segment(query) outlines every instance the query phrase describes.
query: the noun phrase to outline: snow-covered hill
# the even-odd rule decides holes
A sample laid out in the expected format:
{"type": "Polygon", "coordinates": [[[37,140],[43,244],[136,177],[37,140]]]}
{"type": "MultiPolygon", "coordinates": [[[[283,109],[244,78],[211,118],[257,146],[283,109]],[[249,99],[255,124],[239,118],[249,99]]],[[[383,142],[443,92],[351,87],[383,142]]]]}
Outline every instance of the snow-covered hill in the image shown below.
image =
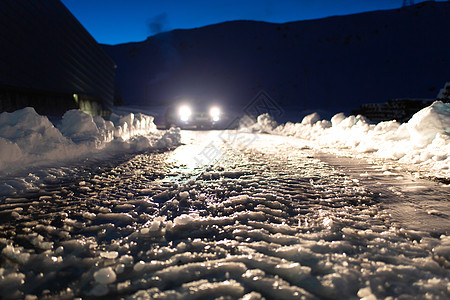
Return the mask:
{"type": "Polygon", "coordinates": [[[382,102],[397,98],[435,98],[443,84],[450,79],[450,2],[424,2],[412,7],[282,24],[247,21],[228,22],[190,30],[176,30],[150,37],[145,41],[104,47],[117,64],[116,77],[125,104],[155,105],[172,100],[177,97],[198,97],[218,100],[238,107],[247,105],[260,90],[264,90],[285,109],[285,120],[293,120],[289,112],[295,112],[297,121],[305,114],[316,111],[326,118],[340,111],[348,112],[363,103],[382,102]]]}

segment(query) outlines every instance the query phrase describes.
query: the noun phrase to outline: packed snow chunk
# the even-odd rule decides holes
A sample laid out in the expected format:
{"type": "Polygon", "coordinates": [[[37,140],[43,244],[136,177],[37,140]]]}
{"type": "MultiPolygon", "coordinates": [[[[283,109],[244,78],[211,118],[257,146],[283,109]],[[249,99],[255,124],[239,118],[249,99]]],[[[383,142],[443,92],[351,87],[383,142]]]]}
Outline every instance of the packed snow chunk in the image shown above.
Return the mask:
{"type": "Polygon", "coordinates": [[[110,259],[115,259],[117,258],[119,253],[116,251],[106,251],[104,252],[100,252],[100,256],[103,258],[110,259]]]}
{"type": "Polygon", "coordinates": [[[134,222],[134,218],[130,215],[126,213],[102,213],[97,215],[96,220],[97,222],[102,223],[106,223],[110,222],[114,224],[123,225],[131,224],[134,222]]]}
{"type": "Polygon", "coordinates": [[[129,255],[124,255],[120,257],[119,262],[119,263],[129,267],[133,265],[134,261],[133,257],[129,255]]]}
{"type": "Polygon", "coordinates": [[[131,137],[128,141],[128,146],[129,150],[136,152],[142,151],[146,149],[152,148],[152,141],[149,137],[141,135],[131,137]]]}
{"type": "Polygon", "coordinates": [[[93,119],[98,129],[101,139],[105,142],[109,142],[113,140],[114,138],[115,128],[113,123],[104,119],[100,116],[94,116],[93,119]]]}
{"type": "Polygon", "coordinates": [[[433,249],[433,253],[437,256],[444,258],[448,261],[450,262],[450,244],[443,244],[445,245],[441,245],[433,249]]]}
{"type": "Polygon", "coordinates": [[[311,269],[311,268],[306,266],[302,266],[298,263],[293,263],[290,262],[286,263],[278,264],[275,268],[274,272],[282,277],[294,283],[298,283],[306,278],[310,277],[311,269]]]}
{"type": "Polygon", "coordinates": [[[360,289],[357,294],[360,298],[360,299],[369,300],[375,300],[377,299],[375,295],[372,292],[370,287],[366,287],[361,289],[360,289]]]}
{"type": "Polygon", "coordinates": [[[171,129],[165,132],[158,140],[155,146],[157,149],[161,149],[173,147],[181,144],[181,133],[179,128],[171,128],[171,129]]]}
{"type": "Polygon", "coordinates": [[[66,112],[63,116],[62,121],[58,128],[63,135],[71,139],[76,143],[86,141],[97,140],[99,137],[99,131],[97,126],[94,121],[92,116],[83,111],[74,109],[66,112]]]}
{"type": "Polygon", "coordinates": [[[223,202],[223,205],[226,206],[235,206],[239,205],[246,204],[249,200],[250,199],[248,195],[237,195],[239,196],[234,196],[223,202]]]}
{"type": "Polygon", "coordinates": [[[180,192],[179,195],[178,194],[180,200],[187,200],[187,199],[189,196],[189,192],[185,191],[184,192],[180,192]]]}
{"type": "Polygon", "coordinates": [[[145,236],[152,235],[161,231],[164,227],[165,216],[163,217],[158,217],[156,218],[152,221],[150,221],[147,223],[148,227],[145,227],[140,230],[140,234],[145,236]]]}
{"type": "Polygon", "coordinates": [[[237,299],[243,296],[245,291],[244,287],[239,283],[234,280],[228,280],[221,282],[211,282],[204,280],[195,281],[183,284],[181,288],[180,299],[188,298],[193,299],[216,299],[220,298],[224,299],[229,298],[237,299]]]}
{"type": "Polygon", "coordinates": [[[346,119],[346,117],[344,113],[339,113],[335,115],[334,115],[331,119],[332,126],[335,127],[339,125],[342,121],[346,119]]]}
{"type": "Polygon", "coordinates": [[[116,281],[116,275],[112,267],[105,267],[107,268],[103,268],[95,272],[94,275],[93,275],[96,282],[102,284],[107,284],[112,283],[116,281]]]}
{"type": "Polygon", "coordinates": [[[321,120],[320,115],[316,112],[311,114],[310,114],[304,117],[301,123],[303,125],[308,125],[312,126],[313,125],[321,120]]]}
{"type": "Polygon", "coordinates": [[[310,249],[301,245],[294,245],[290,246],[286,246],[278,248],[276,251],[278,257],[297,262],[301,263],[307,260],[310,266],[313,262],[317,264],[320,260],[317,254],[313,253],[310,249]]]}
{"type": "Polygon", "coordinates": [[[287,282],[281,279],[276,277],[272,278],[271,277],[267,277],[264,271],[257,269],[250,269],[242,275],[242,280],[248,285],[252,288],[256,290],[260,290],[263,294],[267,295],[267,298],[274,299],[312,299],[316,298],[313,295],[299,287],[291,285],[287,282]]]}
{"type": "Polygon", "coordinates": [[[21,150],[18,145],[8,140],[1,137],[0,138],[0,169],[2,169],[4,164],[20,160],[22,156],[23,155],[21,150]]]}
{"type": "Polygon", "coordinates": [[[104,284],[97,284],[97,285],[93,287],[93,288],[88,294],[88,295],[98,297],[106,296],[107,295],[109,291],[108,287],[104,284]]]}
{"type": "Polygon", "coordinates": [[[450,135],[450,103],[444,103],[440,101],[435,101],[433,104],[421,110],[415,114],[413,116],[407,123],[407,127],[411,135],[411,140],[416,141],[416,140],[424,144],[428,144],[435,138],[438,133],[450,135]]]}
{"type": "Polygon", "coordinates": [[[51,153],[59,157],[58,152],[65,149],[62,148],[71,145],[70,141],[63,136],[59,130],[54,127],[47,117],[37,114],[33,108],[28,107],[11,113],[4,112],[0,114],[0,137],[10,141],[18,145],[18,146],[24,154],[32,154],[39,155],[47,153],[51,153]]]}
{"type": "Polygon", "coordinates": [[[257,124],[259,128],[259,132],[264,133],[269,133],[273,131],[273,130],[277,125],[276,121],[267,113],[266,113],[257,117],[257,124]]]}
{"type": "Polygon", "coordinates": [[[149,228],[148,226],[148,230],[151,232],[154,232],[159,231],[164,222],[166,217],[164,216],[162,217],[158,217],[153,220],[153,222],[151,222],[149,228]]]}
{"type": "MultiPolygon", "coordinates": [[[[138,262],[134,265],[133,270],[136,272],[141,272],[146,268],[147,264],[144,261],[140,261],[138,262]]],[[[151,264],[150,262],[149,264],[151,264]]]]}
{"type": "Polygon", "coordinates": [[[241,130],[246,132],[267,133],[272,133],[277,125],[277,123],[268,113],[264,113],[266,114],[259,115],[256,120],[256,122],[249,116],[245,116],[239,121],[239,125],[241,130]]]}
{"type": "Polygon", "coordinates": [[[20,299],[18,291],[18,288],[25,283],[25,275],[21,273],[11,273],[6,275],[2,275],[0,278],[0,291],[2,291],[2,298],[5,297],[5,299],[20,299]]]}
{"type": "Polygon", "coordinates": [[[355,125],[360,126],[364,126],[369,124],[368,120],[364,117],[360,115],[356,116],[352,115],[340,121],[337,125],[339,127],[343,129],[352,129],[355,125]]]}
{"type": "Polygon", "coordinates": [[[401,124],[394,120],[390,121],[387,121],[378,123],[375,127],[374,130],[375,132],[383,134],[387,133],[391,133],[393,134],[399,129],[400,125],[401,124]]]}
{"type": "MultiPolygon", "coordinates": [[[[224,274],[228,272],[231,276],[237,276],[245,272],[246,266],[242,263],[232,262],[228,262],[221,260],[208,260],[210,261],[194,262],[184,264],[179,266],[175,265],[165,268],[155,273],[155,275],[159,277],[165,282],[176,281],[184,281],[184,282],[196,280],[201,277],[207,277],[216,274],[224,274]]],[[[189,259],[192,257],[192,253],[186,252],[181,259],[189,259]]]]}
{"type": "Polygon", "coordinates": [[[16,262],[23,265],[27,263],[30,257],[30,253],[23,252],[23,248],[21,248],[15,247],[11,245],[8,245],[2,250],[1,255],[5,257],[12,261],[16,262]]]}
{"type": "Polygon", "coordinates": [[[6,112],[0,113],[0,128],[2,128],[1,133],[2,137],[9,138],[16,138],[20,136],[25,136],[31,131],[41,131],[53,126],[48,119],[37,114],[34,108],[29,107],[10,113],[6,112]]]}
{"type": "Polygon", "coordinates": [[[135,114],[131,113],[121,117],[117,115],[113,114],[110,118],[112,122],[113,122],[117,129],[115,133],[115,136],[124,140],[126,140],[133,136],[138,135],[144,135],[156,130],[156,126],[153,121],[155,119],[151,116],[149,116],[139,113],[135,114]]]}
{"type": "Polygon", "coordinates": [[[196,221],[199,217],[198,215],[191,215],[183,214],[183,215],[176,217],[173,222],[174,226],[194,226],[194,225],[196,221]]]}
{"type": "Polygon", "coordinates": [[[240,299],[244,300],[258,300],[265,299],[262,295],[256,292],[252,292],[250,293],[249,293],[245,295],[240,299]]]}

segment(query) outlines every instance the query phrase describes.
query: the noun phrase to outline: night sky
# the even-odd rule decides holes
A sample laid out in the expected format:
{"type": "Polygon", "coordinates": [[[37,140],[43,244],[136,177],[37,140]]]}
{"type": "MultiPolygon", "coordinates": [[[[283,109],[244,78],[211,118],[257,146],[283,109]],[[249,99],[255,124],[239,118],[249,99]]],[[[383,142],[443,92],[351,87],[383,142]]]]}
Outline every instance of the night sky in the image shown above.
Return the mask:
{"type": "MultiPolygon", "coordinates": [[[[164,31],[192,28],[234,20],[255,20],[279,23],[302,20],[313,19],[337,15],[344,15],[367,11],[398,8],[402,6],[403,0],[313,0],[262,0],[258,1],[238,0],[219,1],[203,0],[187,1],[181,0],[61,0],[66,6],[99,43],[110,44],[115,44],[136,41],[143,41],[149,36],[164,31]]],[[[415,3],[424,2],[416,0],[415,3]]]]}

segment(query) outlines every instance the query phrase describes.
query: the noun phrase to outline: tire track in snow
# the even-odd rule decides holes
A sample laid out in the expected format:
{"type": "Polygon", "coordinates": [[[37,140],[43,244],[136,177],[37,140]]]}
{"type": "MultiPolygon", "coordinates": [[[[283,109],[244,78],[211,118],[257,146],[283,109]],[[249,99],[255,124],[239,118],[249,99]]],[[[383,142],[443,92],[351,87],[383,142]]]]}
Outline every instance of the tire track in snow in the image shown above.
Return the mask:
{"type": "Polygon", "coordinates": [[[346,174],[315,158],[309,149],[295,149],[291,145],[262,138],[261,144],[238,150],[219,144],[225,156],[220,163],[193,168],[170,159],[174,152],[141,154],[117,165],[98,169],[73,181],[50,184],[33,196],[6,198],[0,206],[1,218],[0,243],[1,247],[0,286],[3,295],[12,298],[26,295],[67,297],[146,298],[197,299],[201,298],[290,299],[336,299],[429,295],[444,299],[449,296],[448,246],[450,242],[447,236],[431,236],[426,232],[403,229],[392,223],[388,212],[378,202],[377,196],[346,174]]]}

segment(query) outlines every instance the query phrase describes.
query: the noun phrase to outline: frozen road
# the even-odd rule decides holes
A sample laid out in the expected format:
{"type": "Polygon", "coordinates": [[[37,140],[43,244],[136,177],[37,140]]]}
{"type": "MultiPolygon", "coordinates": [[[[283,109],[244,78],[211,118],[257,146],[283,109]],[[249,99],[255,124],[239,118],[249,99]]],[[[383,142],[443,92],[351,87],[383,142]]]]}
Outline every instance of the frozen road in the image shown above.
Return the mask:
{"type": "Polygon", "coordinates": [[[4,197],[0,205],[0,293],[3,298],[44,298],[165,299],[300,299],[413,298],[450,299],[450,212],[449,187],[411,177],[395,168],[378,167],[364,162],[334,157],[314,151],[301,141],[290,138],[264,135],[239,134],[229,131],[183,132],[184,145],[174,150],[160,153],[144,153],[117,161],[79,169],[75,178],[61,178],[42,185],[40,192],[4,197]]]}

